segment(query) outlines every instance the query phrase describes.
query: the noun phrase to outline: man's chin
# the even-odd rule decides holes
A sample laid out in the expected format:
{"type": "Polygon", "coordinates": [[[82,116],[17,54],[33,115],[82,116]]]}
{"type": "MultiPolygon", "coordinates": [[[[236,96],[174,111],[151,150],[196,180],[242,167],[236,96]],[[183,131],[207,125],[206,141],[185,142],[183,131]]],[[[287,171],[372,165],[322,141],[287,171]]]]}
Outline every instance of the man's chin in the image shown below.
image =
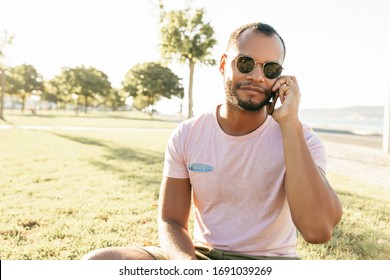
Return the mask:
{"type": "Polygon", "coordinates": [[[227,95],[227,99],[226,100],[228,104],[230,107],[240,109],[238,110],[249,112],[257,112],[263,109],[269,102],[269,98],[264,98],[260,99],[256,96],[258,98],[249,98],[245,99],[241,97],[236,93],[238,92],[234,92],[232,93],[227,95]]]}
{"type": "Polygon", "coordinates": [[[248,102],[238,101],[238,106],[241,110],[251,112],[257,112],[263,109],[268,103],[268,102],[266,103],[262,102],[258,104],[255,104],[251,102],[248,102]]]}

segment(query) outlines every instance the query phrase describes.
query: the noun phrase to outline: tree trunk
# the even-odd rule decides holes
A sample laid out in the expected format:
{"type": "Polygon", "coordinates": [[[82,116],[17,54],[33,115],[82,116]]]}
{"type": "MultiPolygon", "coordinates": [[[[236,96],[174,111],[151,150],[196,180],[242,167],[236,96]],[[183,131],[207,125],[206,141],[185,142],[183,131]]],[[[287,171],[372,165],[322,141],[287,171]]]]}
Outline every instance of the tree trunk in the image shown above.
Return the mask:
{"type": "Polygon", "coordinates": [[[88,106],[88,97],[89,96],[85,95],[85,104],[84,113],[87,114],[88,106]]]}
{"type": "Polygon", "coordinates": [[[384,110],[384,118],[383,137],[383,151],[387,153],[390,153],[390,93],[389,91],[386,100],[386,102],[384,110]]]}
{"type": "Polygon", "coordinates": [[[25,107],[26,95],[27,94],[23,93],[21,95],[22,105],[21,109],[21,113],[24,114],[25,107]]]}
{"type": "Polygon", "coordinates": [[[152,107],[153,101],[152,103],[152,99],[149,95],[147,105],[147,112],[149,116],[153,116],[153,111],[152,107]]]}
{"type": "Polygon", "coordinates": [[[75,112],[76,116],[78,116],[80,103],[79,100],[79,98],[77,98],[76,101],[75,112]]]}
{"type": "Polygon", "coordinates": [[[5,68],[1,67],[0,66],[1,76],[1,87],[0,104],[0,119],[5,120],[4,115],[4,107],[5,89],[5,68]]]}
{"type": "Polygon", "coordinates": [[[190,69],[189,78],[188,99],[189,99],[188,108],[188,118],[192,118],[193,116],[193,93],[193,80],[194,76],[195,62],[192,60],[190,60],[190,66],[189,64],[190,69]]]}

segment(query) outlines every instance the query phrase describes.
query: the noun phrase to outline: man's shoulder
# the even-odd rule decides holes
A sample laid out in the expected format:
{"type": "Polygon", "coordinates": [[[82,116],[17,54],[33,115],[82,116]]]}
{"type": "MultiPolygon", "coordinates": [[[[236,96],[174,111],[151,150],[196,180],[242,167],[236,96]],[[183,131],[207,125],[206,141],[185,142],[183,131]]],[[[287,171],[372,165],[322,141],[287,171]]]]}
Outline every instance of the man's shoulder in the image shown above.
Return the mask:
{"type": "Polygon", "coordinates": [[[190,140],[193,141],[197,141],[194,139],[199,139],[199,137],[203,137],[211,132],[214,128],[213,122],[215,122],[215,115],[212,111],[210,112],[205,112],[200,115],[186,120],[181,122],[176,128],[173,132],[170,139],[171,142],[182,143],[186,143],[190,140]]]}
{"type": "Polygon", "coordinates": [[[181,130],[190,130],[197,127],[205,125],[209,125],[211,123],[215,121],[215,114],[212,112],[214,111],[207,111],[198,116],[194,117],[191,118],[181,122],[178,126],[178,129],[181,130]]]}

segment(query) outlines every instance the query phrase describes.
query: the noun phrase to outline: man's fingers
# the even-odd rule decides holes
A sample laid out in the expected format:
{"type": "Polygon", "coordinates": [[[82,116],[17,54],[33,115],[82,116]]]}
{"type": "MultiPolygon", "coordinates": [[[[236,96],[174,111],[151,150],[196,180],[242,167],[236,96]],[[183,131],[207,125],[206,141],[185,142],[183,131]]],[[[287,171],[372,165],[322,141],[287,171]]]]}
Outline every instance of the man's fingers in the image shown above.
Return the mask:
{"type": "Polygon", "coordinates": [[[280,88],[283,87],[287,87],[294,86],[298,88],[298,86],[296,78],[293,76],[280,76],[275,83],[272,88],[272,91],[276,91],[280,88]]]}

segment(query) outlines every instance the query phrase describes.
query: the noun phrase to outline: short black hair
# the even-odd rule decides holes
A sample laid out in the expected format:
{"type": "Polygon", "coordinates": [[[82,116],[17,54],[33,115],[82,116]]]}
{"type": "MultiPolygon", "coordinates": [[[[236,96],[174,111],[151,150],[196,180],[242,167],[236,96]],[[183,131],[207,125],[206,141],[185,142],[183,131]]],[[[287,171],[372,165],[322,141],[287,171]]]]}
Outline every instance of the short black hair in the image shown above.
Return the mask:
{"type": "Polygon", "coordinates": [[[274,35],[275,35],[281,40],[284,51],[284,58],[286,53],[286,49],[284,41],[280,35],[278,33],[271,25],[264,23],[259,22],[256,22],[252,23],[246,24],[240,27],[233,31],[229,39],[227,47],[227,51],[233,46],[231,45],[237,46],[237,41],[239,36],[246,30],[251,30],[257,32],[259,32],[265,35],[270,37],[274,35]]]}

